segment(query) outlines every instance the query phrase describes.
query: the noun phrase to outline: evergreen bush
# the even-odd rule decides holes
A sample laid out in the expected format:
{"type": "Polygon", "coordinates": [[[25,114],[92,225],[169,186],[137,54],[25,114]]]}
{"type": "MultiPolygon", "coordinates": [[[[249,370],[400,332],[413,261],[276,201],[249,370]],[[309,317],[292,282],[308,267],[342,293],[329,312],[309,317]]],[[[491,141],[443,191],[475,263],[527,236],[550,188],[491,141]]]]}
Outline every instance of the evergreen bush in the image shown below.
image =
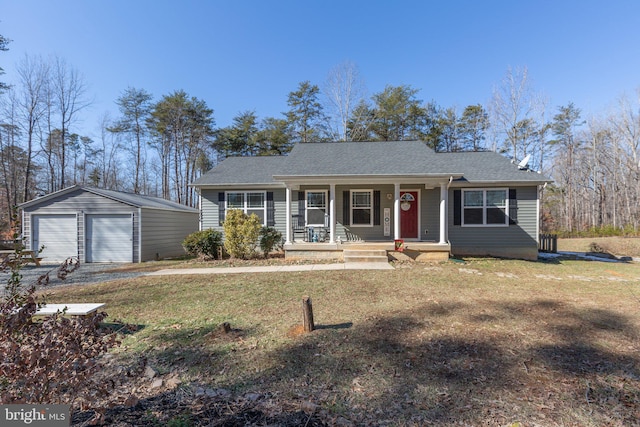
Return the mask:
{"type": "Polygon", "coordinates": [[[206,229],[208,230],[203,230],[192,233],[183,240],[182,245],[188,255],[212,259],[217,259],[219,248],[221,248],[223,244],[223,237],[221,232],[213,229],[206,229]]]}
{"type": "Polygon", "coordinates": [[[280,250],[282,247],[282,234],[273,227],[262,227],[260,231],[260,247],[263,253],[265,258],[267,258],[270,252],[274,250],[280,250]]]}
{"type": "Polygon", "coordinates": [[[224,249],[233,257],[243,259],[247,259],[255,256],[257,246],[259,241],[260,231],[262,227],[261,221],[255,214],[247,215],[242,211],[233,209],[227,211],[225,220],[223,224],[224,230],[224,249]]]}

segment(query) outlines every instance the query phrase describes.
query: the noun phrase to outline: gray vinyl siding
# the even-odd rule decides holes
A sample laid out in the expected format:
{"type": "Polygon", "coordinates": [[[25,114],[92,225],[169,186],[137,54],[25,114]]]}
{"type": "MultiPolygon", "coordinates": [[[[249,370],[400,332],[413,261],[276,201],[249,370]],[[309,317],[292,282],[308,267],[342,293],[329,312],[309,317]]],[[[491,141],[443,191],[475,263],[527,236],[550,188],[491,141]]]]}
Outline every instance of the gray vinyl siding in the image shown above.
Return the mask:
{"type": "Polygon", "coordinates": [[[453,203],[453,188],[449,192],[449,238],[454,256],[455,255],[498,256],[503,257],[533,259],[537,258],[537,187],[515,187],[518,206],[518,224],[511,224],[507,227],[464,227],[453,223],[454,214],[453,203]]]}
{"type": "Polygon", "coordinates": [[[197,212],[191,213],[178,212],[165,210],[141,208],[141,221],[142,233],[141,260],[145,261],[183,256],[185,253],[181,243],[186,236],[198,230],[199,215],[197,212]]]}
{"type": "Polygon", "coordinates": [[[224,193],[228,191],[234,191],[245,192],[256,191],[273,192],[274,208],[274,217],[275,227],[284,237],[286,230],[286,193],[284,189],[256,189],[231,188],[222,190],[201,189],[201,229],[204,230],[211,228],[223,232],[223,228],[219,223],[219,193],[224,193]]]}
{"type": "Polygon", "coordinates": [[[222,231],[222,227],[219,224],[218,195],[219,190],[212,190],[202,189],[200,196],[201,222],[201,230],[213,229],[222,231]]]}
{"type": "Polygon", "coordinates": [[[286,192],[283,188],[278,190],[273,190],[274,196],[274,227],[282,234],[283,238],[286,236],[286,192]]]}
{"type": "Polygon", "coordinates": [[[420,234],[421,232],[421,240],[438,242],[440,238],[440,214],[439,210],[440,202],[440,188],[435,188],[437,189],[422,190],[421,197],[421,218],[422,220],[420,234]]]}

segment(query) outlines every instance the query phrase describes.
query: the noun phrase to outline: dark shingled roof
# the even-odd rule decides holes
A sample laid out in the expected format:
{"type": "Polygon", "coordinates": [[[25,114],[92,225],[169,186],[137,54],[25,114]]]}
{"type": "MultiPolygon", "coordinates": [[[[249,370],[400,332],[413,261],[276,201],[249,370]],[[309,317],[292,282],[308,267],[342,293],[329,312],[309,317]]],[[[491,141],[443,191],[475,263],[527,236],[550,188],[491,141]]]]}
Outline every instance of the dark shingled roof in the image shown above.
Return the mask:
{"type": "Polygon", "coordinates": [[[431,172],[429,166],[435,159],[435,153],[423,143],[411,141],[409,142],[342,142],[297,144],[290,153],[287,168],[276,175],[374,175],[422,174],[431,172]]]}
{"type": "Polygon", "coordinates": [[[238,157],[228,158],[194,182],[193,186],[240,184],[267,185],[279,185],[278,181],[274,180],[274,176],[291,178],[315,176],[326,177],[362,175],[425,175],[429,174],[448,175],[463,175],[459,182],[502,182],[543,183],[551,180],[537,173],[520,169],[508,159],[497,153],[489,152],[437,153],[420,141],[394,141],[392,142],[351,142],[305,143],[296,144],[288,156],[254,157],[238,157]]]}
{"type": "Polygon", "coordinates": [[[285,163],[288,157],[284,156],[259,156],[257,157],[231,157],[226,159],[191,184],[193,186],[231,184],[277,184],[273,179],[273,175],[286,170],[285,163]]]}
{"type": "Polygon", "coordinates": [[[514,182],[529,182],[534,183],[551,182],[551,179],[533,171],[522,169],[501,154],[493,152],[460,152],[458,153],[437,153],[437,169],[456,171],[462,171],[465,175],[458,181],[479,182],[493,182],[497,181],[514,182]]]}

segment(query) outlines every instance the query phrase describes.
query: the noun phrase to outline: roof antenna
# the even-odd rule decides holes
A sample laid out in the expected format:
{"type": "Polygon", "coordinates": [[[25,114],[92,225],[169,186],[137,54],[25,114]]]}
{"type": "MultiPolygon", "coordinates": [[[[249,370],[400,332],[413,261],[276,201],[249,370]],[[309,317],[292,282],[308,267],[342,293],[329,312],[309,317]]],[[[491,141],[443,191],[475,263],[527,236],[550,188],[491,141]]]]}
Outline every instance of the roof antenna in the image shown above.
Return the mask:
{"type": "Polygon", "coordinates": [[[529,161],[531,157],[531,154],[527,154],[524,159],[519,162],[518,167],[521,170],[528,170],[529,166],[529,161]]]}

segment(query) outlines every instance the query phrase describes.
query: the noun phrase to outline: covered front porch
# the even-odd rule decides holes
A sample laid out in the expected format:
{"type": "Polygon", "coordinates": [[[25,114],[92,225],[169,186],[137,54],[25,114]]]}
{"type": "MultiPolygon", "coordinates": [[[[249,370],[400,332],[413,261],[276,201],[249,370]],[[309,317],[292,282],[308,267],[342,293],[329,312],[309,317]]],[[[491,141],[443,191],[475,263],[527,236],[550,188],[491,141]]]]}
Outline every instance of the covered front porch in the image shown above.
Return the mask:
{"type": "Polygon", "coordinates": [[[321,179],[316,176],[279,176],[273,177],[285,184],[285,241],[284,248],[287,258],[344,259],[344,251],[364,249],[385,251],[422,260],[439,260],[448,258],[451,248],[448,237],[449,188],[453,180],[462,175],[445,175],[422,174],[417,175],[371,176],[326,176],[321,179]],[[403,241],[404,253],[396,248],[396,241],[403,241]],[[327,184],[318,184],[323,181],[327,184]]]}
{"type": "Polygon", "coordinates": [[[389,260],[413,260],[421,262],[442,261],[449,259],[451,248],[450,243],[444,243],[421,241],[404,241],[401,249],[396,248],[396,243],[383,241],[379,242],[333,242],[292,242],[284,245],[286,259],[306,259],[347,261],[350,254],[370,253],[384,251],[389,260]]]}

